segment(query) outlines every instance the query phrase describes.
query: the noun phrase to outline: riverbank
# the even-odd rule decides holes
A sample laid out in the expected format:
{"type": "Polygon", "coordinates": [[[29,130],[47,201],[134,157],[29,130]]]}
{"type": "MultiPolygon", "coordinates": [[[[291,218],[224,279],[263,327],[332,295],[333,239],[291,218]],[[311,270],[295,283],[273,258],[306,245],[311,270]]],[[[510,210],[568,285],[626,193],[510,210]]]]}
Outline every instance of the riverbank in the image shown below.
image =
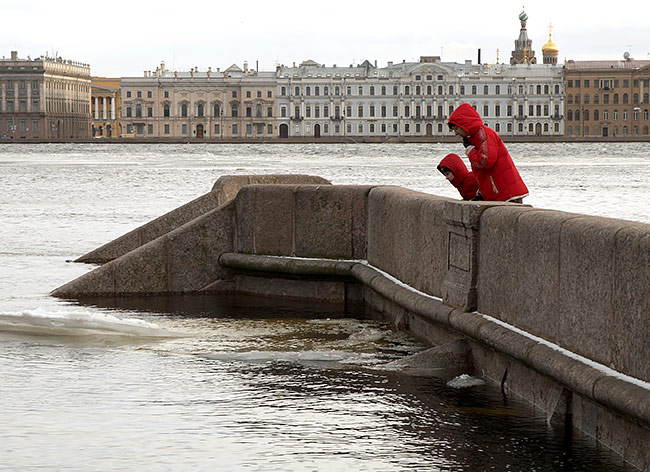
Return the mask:
{"type": "MultiPolygon", "coordinates": [[[[451,136],[434,136],[430,137],[422,136],[414,137],[298,137],[281,138],[277,137],[263,138],[183,138],[99,138],[77,139],[32,139],[23,137],[19,138],[0,139],[0,144],[28,143],[33,144],[64,143],[75,144],[95,143],[108,144],[348,144],[352,143],[357,144],[401,144],[424,143],[458,143],[458,138],[451,136]]],[[[504,142],[509,143],[641,143],[650,142],[650,136],[618,137],[578,137],[556,136],[501,136],[504,142]]]]}

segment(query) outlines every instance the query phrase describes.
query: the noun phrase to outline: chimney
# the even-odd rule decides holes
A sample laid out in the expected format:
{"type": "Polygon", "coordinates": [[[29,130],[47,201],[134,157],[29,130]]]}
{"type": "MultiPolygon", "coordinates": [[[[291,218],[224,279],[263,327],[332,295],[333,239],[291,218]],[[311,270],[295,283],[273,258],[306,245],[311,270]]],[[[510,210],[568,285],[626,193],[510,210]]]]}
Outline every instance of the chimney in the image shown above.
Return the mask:
{"type": "Polygon", "coordinates": [[[481,50],[479,47],[478,52],[478,56],[477,60],[478,64],[481,64],[481,50]]]}
{"type": "Polygon", "coordinates": [[[248,71],[248,62],[246,61],[244,61],[244,66],[243,64],[244,72],[246,72],[248,71]]]}
{"type": "Polygon", "coordinates": [[[388,61],[387,65],[389,66],[389,67],[393,65],[393,61],[388,61]]]}
{"type": "Polygon", "coordinates": [[[16,51],[11,51],[11,60],[18,60],[18,52],[16,51]]]}

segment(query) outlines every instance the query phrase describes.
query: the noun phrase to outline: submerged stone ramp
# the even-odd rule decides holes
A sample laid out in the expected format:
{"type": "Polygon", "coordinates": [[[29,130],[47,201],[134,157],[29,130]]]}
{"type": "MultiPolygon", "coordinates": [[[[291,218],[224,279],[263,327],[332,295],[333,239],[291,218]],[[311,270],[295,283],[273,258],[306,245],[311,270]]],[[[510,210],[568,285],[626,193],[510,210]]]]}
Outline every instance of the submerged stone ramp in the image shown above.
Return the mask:
{"type": "Polygon", "coordinates": [[[316,176],[284,174],[262,175],[222,176],[215,183],[211,191],[184,205],[163,215],[148,223],[78,258],[74,262],[93,263],[106,263],[155,239],[232,200],[236,197],[237,193],[243,186],[253,184],[307,184],[330,185],[329,180],[316,176]]]}
{"type": "Polygon", "coordinates": [[[61,298],[220,292],[320,301],[340,306],[342,313],[379,316],[438,349],[415,360],[414,367],[437,368],[448,364],[447,353],[457,352],[471,373],[499,386],[506,395],[518,395],[546,413],[549,422],[570,424],[618,453],[631,465],[650,472],[650,280],[650,225],[496,202],[464,202],[390,186],[295,185],[243,185],[234,199],[76,279],[52,292],[61,298]]]}

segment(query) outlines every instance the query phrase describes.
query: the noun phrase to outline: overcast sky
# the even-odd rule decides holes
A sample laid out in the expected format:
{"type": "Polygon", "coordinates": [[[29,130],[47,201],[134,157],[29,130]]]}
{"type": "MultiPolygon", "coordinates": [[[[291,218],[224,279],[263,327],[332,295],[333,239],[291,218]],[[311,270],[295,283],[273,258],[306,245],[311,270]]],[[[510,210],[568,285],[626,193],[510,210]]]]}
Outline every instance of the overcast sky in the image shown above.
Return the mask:
{"type": "Polygon", "coordinates": [[[482,62],[495,63],[499,49],[499,62],[508,62],[520,28],[518,17],[524,6],[529,18],[526,29],[540,63],[542,46],[548,39],[548,24],[553,24],[552,35],[560,50],[559,60],[621,59],[626,50],[636,59],[650,59],[650,25],[646,0],[632,0],[605,7],[602,3],[560,0],[534,1],[505,1],[466,0],[462,2],[426,0],[397,1],[377,0],[312,0],[276,2],[257,0],[227,1],[115,0],[106,2],[33,0],[26,1],[0,0],[0,55],[9,57],[11,50],[18,50],[20,57],[37,57],[46,53],[90,64],[92,75],[112,77],[141,76],[144,70],[154,70],[164,60],[168,68],[177,70],[226,68],[235,63],[241,67],[246,60],[252,68],[258,63],[260,70],[273,70],[277,64],[289,65],[309,59],[328,65],[348,65],[368,59],[382,67],[388,62],[415,61],[422,55],[439,55],[445,61],[475,61],[480,47],[482,62]]]}

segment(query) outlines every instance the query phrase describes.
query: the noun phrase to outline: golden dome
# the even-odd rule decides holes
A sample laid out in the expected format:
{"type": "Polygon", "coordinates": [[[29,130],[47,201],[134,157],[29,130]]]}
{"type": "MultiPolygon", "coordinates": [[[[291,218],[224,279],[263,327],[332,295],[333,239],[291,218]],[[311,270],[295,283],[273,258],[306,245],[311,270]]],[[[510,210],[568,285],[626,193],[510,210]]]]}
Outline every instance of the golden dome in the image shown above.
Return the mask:
{"type": "Polygon", "coordinates": [[[542,52],[545,54],[557,54],[559,51],[557,44],[552,41],[551,37],[551,33],[552,25],[549,25],[549,37],[548,41],[544,44],[542,48],[542,52]]]}
{"type": "Polygon", "coordinates": [[[550,37],[549,36],[549,40],[544,44],[542,48],[542,52],[548,54],[556,54],[560,51],[559,50],[558,46],[552,41],[550,37]]]}

